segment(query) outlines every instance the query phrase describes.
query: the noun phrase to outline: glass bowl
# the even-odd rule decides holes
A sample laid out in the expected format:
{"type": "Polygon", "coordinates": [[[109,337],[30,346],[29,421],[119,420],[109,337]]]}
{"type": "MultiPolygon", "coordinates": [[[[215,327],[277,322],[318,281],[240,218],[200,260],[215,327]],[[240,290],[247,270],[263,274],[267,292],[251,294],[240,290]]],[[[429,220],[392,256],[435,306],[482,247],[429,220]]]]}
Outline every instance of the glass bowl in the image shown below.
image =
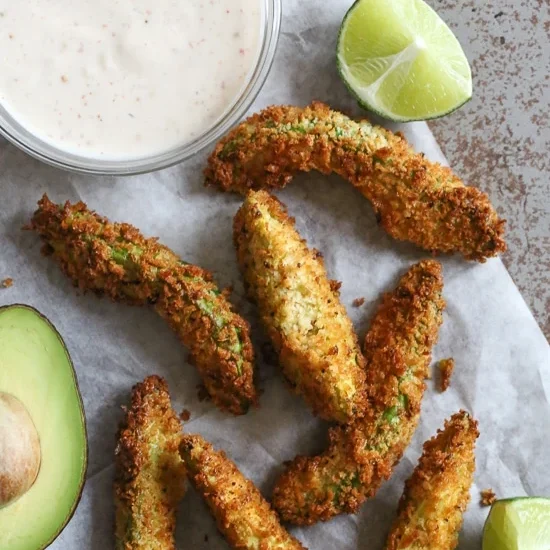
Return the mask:
{"type": "Polygon", "coordinates": [[[192,141],[164,152],[145,157],[126,160],[108,160],[77,155],[58,148],[38,138],[21,125],[4,109],[0,106],[0,134],[16,146],[28,154],[44,162],[59,168],[75,172],[100,175],[133,175],[162,169],[171,166],[187,159],[216,142],[234,126],[246,112],[263,86],[270,70],[275,54],[280,29],[282,0],[263,0],[263,32],[256,66],[251,72],[240,95],[211,128],[192,141]]]}

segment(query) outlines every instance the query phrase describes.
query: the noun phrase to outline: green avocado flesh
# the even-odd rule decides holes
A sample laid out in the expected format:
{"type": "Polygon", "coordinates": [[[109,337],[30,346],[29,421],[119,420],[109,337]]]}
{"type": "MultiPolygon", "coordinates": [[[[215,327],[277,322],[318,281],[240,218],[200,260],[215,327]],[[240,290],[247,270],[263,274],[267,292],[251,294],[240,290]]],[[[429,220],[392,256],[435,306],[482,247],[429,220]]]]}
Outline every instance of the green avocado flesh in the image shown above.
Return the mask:
{"type": "Polygon", "coordinates": [[[25,406],[37,430],[40,442],[41,459],[39,472],[34,483],[26,493],[0,510],[0,549],[19,550],[40,550],[47,547],[58,536],[73,514],[80,497],[85,478],[87,463],[87,447],[86,428],[82,402],[73,365],[62,338],[50,322],[33,308],[21,305],[0,307],[0,391],[14,396],[25,406]]]}

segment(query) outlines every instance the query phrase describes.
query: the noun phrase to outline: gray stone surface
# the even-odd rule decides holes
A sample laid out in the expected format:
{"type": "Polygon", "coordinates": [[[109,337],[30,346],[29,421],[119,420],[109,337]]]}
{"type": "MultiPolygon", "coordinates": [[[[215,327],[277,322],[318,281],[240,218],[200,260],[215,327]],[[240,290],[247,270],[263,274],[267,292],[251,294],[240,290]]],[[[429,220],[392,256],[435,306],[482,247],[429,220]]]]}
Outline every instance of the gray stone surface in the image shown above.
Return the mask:
{"type": "Polygon", "coordinates": [[[466,182],[479,187],[488,193],[500,214],[508,220],[507,231],[508,252],[502,258],[509,271],[546,335],[550,339],[550,115],[550,0],[505,0],[501,2],[428,0],[453,30],[461,42],[472,67],[474,83],[474,98],[460,110],[429,125],[453,168],[466,182]]]}

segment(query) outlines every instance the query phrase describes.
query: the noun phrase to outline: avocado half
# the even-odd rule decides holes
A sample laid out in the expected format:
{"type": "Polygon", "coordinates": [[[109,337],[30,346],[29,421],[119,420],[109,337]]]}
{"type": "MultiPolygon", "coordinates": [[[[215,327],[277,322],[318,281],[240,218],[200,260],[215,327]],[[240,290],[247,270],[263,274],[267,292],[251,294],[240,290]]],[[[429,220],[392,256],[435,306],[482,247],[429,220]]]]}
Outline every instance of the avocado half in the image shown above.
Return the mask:
{"type": "Polygon", "coordinates": [[[42,550],[51,544],[70,520],[79,502],[85,480],[88,454],[86,426],[83,405],[73,364],[62,338],[50,321],[33,308],[25,305],[0,306],[0,399],[0,454],[0,484],[10,488],[10,480],[4,476],[14,472],[13,463],[21,462],[20,457],[28,453],[38,434],[39,452],[27,458],[32,467],[38,454],[39,460],[38,472],[31,472],[26,482],[12,483],[11,487],[21,488],[20,493],[6,497],[9,491],[4,491],[4,501],[0,509],[0,548],[14,550],[42,550]],[[22,430],[15,435],[8,431],[15,425],[22,430]],[[26,439],[31,442],[26,446],[19,443],[26,439]],[[5,459],[10,454],[13,460],[5,459]]]}

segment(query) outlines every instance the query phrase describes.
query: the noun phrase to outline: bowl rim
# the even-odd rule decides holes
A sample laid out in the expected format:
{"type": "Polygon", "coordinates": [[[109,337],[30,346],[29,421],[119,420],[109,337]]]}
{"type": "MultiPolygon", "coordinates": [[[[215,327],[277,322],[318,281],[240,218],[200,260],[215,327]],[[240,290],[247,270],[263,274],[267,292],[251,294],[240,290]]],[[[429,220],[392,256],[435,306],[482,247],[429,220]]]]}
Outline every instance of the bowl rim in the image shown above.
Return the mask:
{"type": "Polygon", "coordinates": [[[265,12],[263,26],[263,37],[256,65],[241,93],[212,126],[192,141],[164,152],[147,157],[131,159],[105,159],[81,156],[56,147],[33,134],[6,112],[0,116],[0,134],[11,143],[32,157],[52,166],[71,172],[92,175],[127,176],[148,173],[174,166],[190,158],[216,142],[232,128],[244,115],[250,107],[264,85],[273,63],[279,38],[282,15],[282,0],[263,0],[265,12]]]}

